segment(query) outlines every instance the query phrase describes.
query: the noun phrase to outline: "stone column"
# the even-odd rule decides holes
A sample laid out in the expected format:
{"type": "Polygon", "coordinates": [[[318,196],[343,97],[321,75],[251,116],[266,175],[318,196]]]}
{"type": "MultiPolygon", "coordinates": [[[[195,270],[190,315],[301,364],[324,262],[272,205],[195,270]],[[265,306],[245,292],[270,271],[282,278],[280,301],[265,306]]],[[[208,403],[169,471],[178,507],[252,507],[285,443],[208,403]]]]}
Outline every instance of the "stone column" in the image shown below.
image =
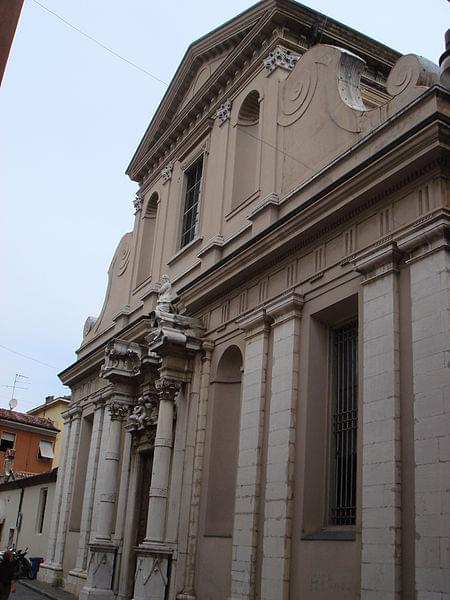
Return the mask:
{"type": "Polygon", "coordinates": [[[294,482],[294,454],[296,423],[296,408],[298,397],[299,339],[301,311],[303,304],[302,297],[293,291],[266,305],[267,314],[273,318],[273,339],[270,410],[269,414],[264,523],[263,553],[261,591],[261,600],[288,600],[289,594],[294,482]]]}
{"type": "Polygon", "coordinates": [[[238,459],[232,558],[231,589],[230,600],[249,600],[255,597],[255,582],[257,559],[257,551],[259,531],[261,484],[262,453],[266,394],[266,379],[268,344],[270,328],[270,321],[264,309],[259,309],[237,321],[238,325],[246,332],[242,390],[239,455],[238,459]]]}
{"type": "Polygon", "coordinates": [[[112,540],[113,520],[117,495],[122,424],[129,411],[129,406],[119,400],[114,392],[107,406],[110,416],[109,430],[106,434],[108,439],[105,453],[101,458],[100,468],[102,473],[101,488],[98,499],[99,500],[98,515],[95,538],[90,544],[90,555],[86,585],[80,593],[80,599],[101,598],[113,598],[114,594],[112,590],[112,580],[114,572],[117,544],[112,540]]]}
{"type": "Polygon", "coordinates": [[[362,468],[362,550],[361,573],[361,599],[382,598],[386,600],[401,600],[401,478],[399,321],[398,271],[397,267],[398,253],[395,244],[389,243],[382,247],[358,256],[355,262],[356,269],[364,274],[363,287],[362,341],[363,347],[362,371],[363,375],[363,409],[359,423],[362,428],[363,445],[362,468]]]}
{"type": "Polygon", "coordinates": [[[159,391],[159,405],[149,497],[148,515],[145,541],[138,547],[134,595],[135,600],[164,600],[168,581],[168,570],[169,558],[173,552],[173,547],[165,542],[166,521],[173,439],[174,403],[175,397],[179,389],[179,385],[162,377],[156,382],[156,386],[159,391]]]}
{"type": "Polygon", "coordinates": [[[77,578],[74,583],[81,578],[85,579],[86,575],[88,553],[89,549],[88,544],[91,527],[95,488],[99,458],[100,444],[101,439],[104,410],[103,400],[100,398],[94,401],[95,409],[93,421],[92,432],[89,456],[86,473],[86,483],[83,500],[79,542],[75,569],[69,573],[71,577],[77,578]]]}
{"type": "Polygon", "coordinates": [[[71,415],[72,420],[70,434],[68,441],[67,458],[64,466],[65,474],[60,507],[60,513],[57,536],[54,555],[54,564],[56,568],[62,569],[64,554],[66,535],[68,529],[69,515],[71,506],[71,502],[74,491],[75,469],[77,456],[79,436],[81,421],[81,409],[77,408],[71,415]]]}
{"type": "Polygon", "coordinates": [[[62,513],[61,509],[65,477],[68,473],[66,469],[69,445],[69,441],[71,436],[72,420],[71,415],[68,410],[64,415],[64,427],[63,436],[61,444],[61,457],[58,469],[59,475],[57,480],[53,508],[49,536],[49,540],[47,554],[45,561],[40,567],[38,576],[39,580],[47,582],[53,585],[57,585],[61,583],[62,573],[62,565],[54,565],[56,544],[58,533],[60,517],[62,513]]]}
{"type": "Polygon", "coordinates": [[[205,447],[208,400],[210,385],[211,357],[214,344],[207,340],[202,343],[203,352],[198,412],[197,411],[196,434],[194,452],[193,477],[190,504],[189,523],[186,564],[185,569],[183,591],[177,595],[177,600],[195,600],[196,598],[194,587],[195,571],[195,565],[197,550],[201,488],[203,473],[204,453],[205,447]]]}
{"type": "Polygon", "coordinates": [[[438,214],[420,223],[397,243],[408,255],[407,263],[410,267],[412,328],[413,390],[415,469],[415,587],[417,600],[425,600],[450,597],[450,544],[449,540],[450,522],[450,406],[449,398],[450,382],[449,361],[450,315],[450,258],[448,241],[450,237],[450,218],[446,215],[442,216],[438,214]]]}
{"type": "Polygon", "coordinates": [[[132,596],[133,590],[134,571],[130,559],[133,552],[133,548],[136,544],[136,519],[137,521],[136,506],[137,497],[139,486],[139,462],[140,458],[138,453],[134,452],[131,456],[127,490],[126,492],[127,504],[125,514],[124,530],[122,552],[122,556],[126,558],[121,561],[120,568],[117,599],[122,600],[127,600],[132,596]]]}

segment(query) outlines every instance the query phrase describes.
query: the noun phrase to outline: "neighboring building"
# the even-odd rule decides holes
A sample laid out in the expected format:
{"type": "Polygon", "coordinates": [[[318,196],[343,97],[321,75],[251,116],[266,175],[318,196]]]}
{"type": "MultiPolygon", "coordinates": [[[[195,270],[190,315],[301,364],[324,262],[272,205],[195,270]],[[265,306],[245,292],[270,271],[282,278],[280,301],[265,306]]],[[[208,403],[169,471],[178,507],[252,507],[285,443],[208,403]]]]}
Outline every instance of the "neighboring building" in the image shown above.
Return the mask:
{"type": "Polygon", "coordinates": [[[414,55],[404,56],[291,0],[264,0],[190,46],[126,172],[139,186],[133,232],[125,233],[111,263],[106,301],[98,318],[88,317],[76,362],[60,374],[72,391],[72,401],[65,415],[64,441],[47,555],[39,576],[90,599],[181,600],[354,600],[442,599],[450,594],[449,536],[450,422],[448,351],[449,321],[449,91],[440,81],[439,67],[414,55]]]}
{"type": "Polygon", "coordinates": [[[23,0],[2,0],[0,3],[0,84],[1,84],[12,44],[17,25],[20,15],[23,3],[23,0]]]}
{"type": "Polygon", "coordinates": [[[49,419],[0,408],[0,474],[8,479],[26,477],[51,470],[54,453],[54,447],[58,430],[49,419]],[[8,475],[12,469],[13,475],[8,475]]]}
{"type": "Polygon", "coordinates": [[[18,548],[24,549],[28,547],[28,556],[44,557],[47,551],[49,527],[57,475],[57,468],[42,474],[0,484],[0,549],[14,545],[18,548]]]}
{"type": "Polygon", "coordinates": [[[44,404],[41,405],[28,411],[27,414],[46,418],[51,420],[54,425],[59,431],[56,437],[54,448],[54,456],[52,464],[53,468],[58,466],[59,462],[61,441],[62,439],[64,424],[62,413],[66,411],[70,403],[70,396],[47,396],[44,404]]]}

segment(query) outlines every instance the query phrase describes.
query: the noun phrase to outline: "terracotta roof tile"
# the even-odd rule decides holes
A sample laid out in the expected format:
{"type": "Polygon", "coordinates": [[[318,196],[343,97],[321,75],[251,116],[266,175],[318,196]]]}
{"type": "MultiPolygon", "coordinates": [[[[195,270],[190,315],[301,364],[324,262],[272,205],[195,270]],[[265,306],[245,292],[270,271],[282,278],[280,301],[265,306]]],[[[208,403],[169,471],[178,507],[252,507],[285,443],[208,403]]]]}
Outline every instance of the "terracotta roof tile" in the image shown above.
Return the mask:
{"type": "Polygon", "coordinates": [[[59,431],[54,425],[51,419],[47,418],[30,415],[6,409],[0,408],[0,419],[7,420],[34,426],[48,429],[52,431],[58,432],[59,431]]]}

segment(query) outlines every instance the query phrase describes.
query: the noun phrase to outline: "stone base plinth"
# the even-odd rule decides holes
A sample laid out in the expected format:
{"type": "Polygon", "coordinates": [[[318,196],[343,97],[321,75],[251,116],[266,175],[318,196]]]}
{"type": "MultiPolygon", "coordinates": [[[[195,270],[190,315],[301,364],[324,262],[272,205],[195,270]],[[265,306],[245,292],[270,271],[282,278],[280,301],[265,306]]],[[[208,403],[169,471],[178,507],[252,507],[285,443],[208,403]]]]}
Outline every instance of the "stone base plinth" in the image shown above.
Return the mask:
{"type": "Polygon", "coordinates": [[[41,581],[49,584],[55,587],[62,586],[63,584],[63,572],[62,565],[53,563],[49,563],[44,562],[40,566],[37,576],[38,581],[41,581]]]}
{"type": "Polygon", "coordinates": [[[114,592],[111,590],[100,589],[96,588],[92,588],[85,586],[81,591],[79,595],[79,600],[114,600],[114,592]]]}
{"type": "Polygon", "coordinates": [[[144,543],[136,549],[137,560],[133,600],[164,600],[166,597],[166,591],[168,584],[168,573],[169,561],[173,553],[173,549],[163,544],[148,544],[144,543]]]}
{"type": "Polygon", "coordinates": [[[75,595],[75,596],[79,596],[82,589],[86,584],[87,572],[79,569],[75,569],[70,571],[66,578],[64,588],[67,591],[75,595]]]}
{"type": "Polygon", "coordinates": [[[90,549],[89,563],[86,582],[80,593],[79,600],[91,600],[95,598],[104,600],[115,597],[112,588],[115,560],[117,549],[115,544],[108,542],[94,542],[89,545],[90,549]]]}

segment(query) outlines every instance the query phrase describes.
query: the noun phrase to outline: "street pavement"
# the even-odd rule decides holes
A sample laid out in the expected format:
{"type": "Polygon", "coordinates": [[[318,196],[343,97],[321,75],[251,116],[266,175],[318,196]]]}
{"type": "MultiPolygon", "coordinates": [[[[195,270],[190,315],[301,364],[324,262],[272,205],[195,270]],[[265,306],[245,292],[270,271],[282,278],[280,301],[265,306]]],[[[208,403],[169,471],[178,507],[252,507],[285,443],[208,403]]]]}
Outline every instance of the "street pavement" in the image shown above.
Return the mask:
{"type": "Polygon", "coordinates": [[[35,580],[19,580],[17,583],[17,589],[15,594],[10,594],[9,600],[76,600],[76,596],[73,595],[66,592],[60,588],[53,587],[48,584],[35,580]]]}
{"type": "Polygon", "coordinates": [[[25,586],[18,582],[16,588],[16,594],[10,594],[10,600],[43,600],[44,596],[41,593],[31,589],[31,588],[25,586]]]}

